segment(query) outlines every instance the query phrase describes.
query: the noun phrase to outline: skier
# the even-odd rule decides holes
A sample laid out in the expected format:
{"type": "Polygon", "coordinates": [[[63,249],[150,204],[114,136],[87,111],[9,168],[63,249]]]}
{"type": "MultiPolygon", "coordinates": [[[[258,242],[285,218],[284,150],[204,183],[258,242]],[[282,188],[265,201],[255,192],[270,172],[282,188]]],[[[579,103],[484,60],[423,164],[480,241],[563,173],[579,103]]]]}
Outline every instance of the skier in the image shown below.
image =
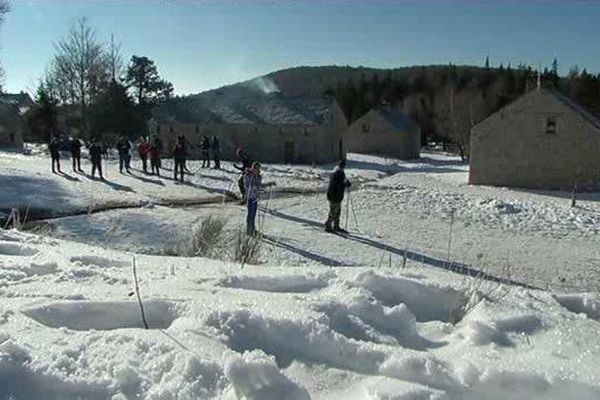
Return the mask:
{"type": "Polygon", "coordinates": [[[251,167],[246,170],[244,182],[247,195],[247,235],[256,235],[257,233],[255,222],[258,208],[258,203],[261,187],[262,178],[260,172],[260,164],[257,162],[253,162],[251,167]]]}
{"type": "Polygon", "coordinates": [[[239,161],[243,164],[240,166],[233,164],[233,167],[241,171],[241,174],[238,180],[238,185],[241,195],[241,204],[246,204],[246,190],[244,180],[244,176],[247,169],[251,167],[252,161],[245,151],[240,148],[236,152],[236,156],[238,161],[239,161]]]}
{"type": "Polygon", "coordinates": [[[156,175],[160,177],[160,173],[159,170],[161,166],[161,158],[160,158],[162,147],[162,143],[159,138],[155,137],[152,144],[150,148],[151,172],[153,175],[156,171],[156,175]]]}
{"type": "Polygon", "coordinates": [[[150,145],[146,139],[145,137],[141,137],[140,143],[138,147],[138,151],[140,158],[142,162],[143,172],[147,174],[147,161],[148,155],[150,151],[150,145]]]}
{"type": "Polygon", "coordinates": [[[184,134],[179,137],[181,139],[183,147],[183,169],[186,173],[191,174],[193,173],[187,168],[187,163],[188,149],[188,145],[191,143],[185,138],[184,134]]]}
{"type": "Polygon", "coordinates": [[[174,165],[174,178],[177,182],[178,169],[179,169],[181,177],[180,181],[183,182],[184,180],[184,174],[185,152],[185,147],[183,135],[177,138],[173,151],[174,165]]]}
{"type": "Polygon", "coordinates": [[[346,162],[343,158],[339,163],[334,172],[330,178],[327,194],[327,198],[329,202],[329,215],[325,225],[325,232],[333,232],[348,233],[340,227],[341,206],[344,196],[345,189],[350,187],[350,183],[347,179],[344,171],[346,162]]]}
{"type": "Polygon", "coordinates": [[[134,148],[135,148],[134,144],[131,140],[127,139],[128,147],[129,147],[126,158],[126,166],[128,173],[130,173],[131,163],[131,161],[133,156],[134,148]]]}
{"type": "Polygon", "coordinates": [[[72,158],[72,164],[73,172],[83,173],[83,170],[81,168],[81,149],[82,145],[80,140],[76,137],[72,137],[69,144],[72,158]]]}
{"type": "Polygon", "coordinates": [[[56,173],[55,167],[55,163],[58,171],[58,173],[62,173],[60,167],[60,145],[59,140],[57,136],[53,136],[50,141],[49,145],[49,149],[51,157],[52,163],[52,173],[56,173]]]}
{"type": "Polygon", "coordinates": [[[213,136],[212,139],[211,145],[211,149],[212,157],[214,161],[214,169],[220,169],[220,144],[218,139],[217,136],[213,136]]]}
{"type": "Polygon", "coordinates": [[[98,139],[94,138],[92,141],[92,143],[88,149],[89,151],[90,158],[92,165],[92,178],[94,178],[96,170],[98,170],[99,176],[102,181],[104,178],[102,172],[102,155],[103,151],[101,143],[98,139]]]}
{"type": "Polygon", "coordinates": [[[210,142],[207,136],[203,136],[200,146],[202,159],[203,163],[202,164],[202,168],[210,168],[210,153],[209,155],[210,147],[210,142]]]}
{"type": "Polygon", "coordinates": [[[130,148],[130,144],[128,140],[123,136],[122,136],[119,141],[117,145],[119,156],[119,167],[120,173],[123,173],[124,166],[127,172],[127,173],[131,173],[129,169],[128,162],[130,148]]]}

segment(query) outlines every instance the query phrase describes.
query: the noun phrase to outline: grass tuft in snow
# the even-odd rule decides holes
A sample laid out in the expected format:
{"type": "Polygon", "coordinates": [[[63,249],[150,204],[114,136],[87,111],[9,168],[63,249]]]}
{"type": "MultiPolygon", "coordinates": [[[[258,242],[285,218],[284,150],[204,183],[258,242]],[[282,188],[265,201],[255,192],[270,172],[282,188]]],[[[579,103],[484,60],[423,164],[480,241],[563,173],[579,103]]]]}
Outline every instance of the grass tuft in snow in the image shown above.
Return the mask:
{"type": "Polygon", "coordinates": [[[262,237],[260,234],[252,235],[248,235],[243,231],[238,231],[234,239],[233,256],[234,261],[241,263],[242,268],[246,264],[254,265],[259,263],[260,256],[262,245],[262,237]]]}
{"type": "Polygon", "coordinates": [[[221,217],[216,217],[211,215],[204,219],[198,228],[193,232],[192,243],[193,252],[194,256],[209,257],[213,256],[218,246],[223,240],[224,227],[226,223],[225,219],[221,217]]]}

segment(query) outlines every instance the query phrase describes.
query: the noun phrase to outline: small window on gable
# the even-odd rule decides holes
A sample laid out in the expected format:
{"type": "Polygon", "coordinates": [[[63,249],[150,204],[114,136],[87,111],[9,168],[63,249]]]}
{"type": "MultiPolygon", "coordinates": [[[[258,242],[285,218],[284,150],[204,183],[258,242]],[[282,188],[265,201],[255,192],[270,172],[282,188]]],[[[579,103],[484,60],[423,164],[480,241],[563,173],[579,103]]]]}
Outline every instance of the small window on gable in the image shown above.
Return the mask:
{"type": "Polygon", "coordinates": [[[545,129],[545,133],[548,134],[556,134],[557,132],[557,124],[556,117],[547,117],[546,120],[545,129]]]}
{"type": "Polygon", "coordinates": [[[363,133],[367,133],[370,132],[370,125],[368,124],[363,124],[362,127],[362,131],[363,133]]]}
{"type": "Polygon", "coordinates": [[[15,134],[16,133],[12,132],[10,134],[10,140],[11,142],[15,142],[15,134]]]}

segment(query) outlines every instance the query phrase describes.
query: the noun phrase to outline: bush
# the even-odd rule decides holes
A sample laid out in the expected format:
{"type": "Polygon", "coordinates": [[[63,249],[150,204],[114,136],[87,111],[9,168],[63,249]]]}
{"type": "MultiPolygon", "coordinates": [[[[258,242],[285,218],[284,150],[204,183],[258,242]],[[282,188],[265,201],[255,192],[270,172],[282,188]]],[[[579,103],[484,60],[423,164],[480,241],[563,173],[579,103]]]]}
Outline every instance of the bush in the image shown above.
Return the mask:
{"type": "Polygon", "coordinates": [[[200,226],[193,232],[192,243],[193,255],[197,256],[208,257],[213,255],[218,245],[223,240],[223,229],[226,223],[225,218],[210,216],[203,220],[200,226]]]}

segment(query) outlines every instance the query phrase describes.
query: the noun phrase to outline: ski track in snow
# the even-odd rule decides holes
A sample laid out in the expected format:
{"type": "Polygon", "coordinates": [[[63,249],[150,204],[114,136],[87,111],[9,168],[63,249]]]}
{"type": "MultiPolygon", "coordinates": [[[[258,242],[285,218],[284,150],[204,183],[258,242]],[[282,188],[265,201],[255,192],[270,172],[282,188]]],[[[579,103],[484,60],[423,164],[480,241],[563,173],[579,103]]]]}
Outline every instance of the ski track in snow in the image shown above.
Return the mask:
{"type": "MultiPolygon", "coordinates": [[[[199,258],[136,255],[141,299],[149,330],[145,330],[132,276],[131,259],[135,254],[11,230],[0,232],[0,397],[20,399],[284,399],[391,399],[493,400],[506,399],[600,399],[599,298],[595,293],[555,293],[485,281],[430,268],[426,263],[444,262],[447,256],[442,247],[425,248],[398,244],[374,216],[384,209],[390,223],[399,214],[411,212],[416,220],[442,227],[451,204],[461,206],[455,212],[456,224],[477,224],[494,231],[513,224],[521,235],[535,234],[542,240],[554,240],[550,221],[557,215],[559,236],[583,239],[596,235],[586,222],[576,221],[581,210],[548,211],[561,208],[554,199],[527,203],[529,194],[516,193],[517,201],[510,202],[501,190],[497,201],[467,204],[470,196],[485,197],[493,188],[463,188],[455,179],[463,174],[463,167],[445,159],[433,162],[397,163],[360,156],[348,172],[378,188],[367,188],[351,195],[368,231],[345,238],[321,233],[322,202],[315,197],[272,201],[273,220],[266,220],[263,227],[280,247],[264,243],[268,265],[252,266],[199,258]],[[455,187],[460,195],[436,192],[434,182],[421,185],[422,206],[403,185],[415,185],[417,174],[432,174],[436,168],[449,168],[448,176],[434,175],[432,179],[455,187]],[[397,252],[386,263],[381,248],[397,252]],[[374,170],[361,174],[359,166],[371,163],[374,170]],[[484,220],[486,206],[493,216],[484,220]]],[[[270,172],[292,182],[321,183],[328,177],[325,171],[272,165],[270,172]]],[[[114,247],[129,246],[140,238],[127,239],[124,229],[111,238],[114,247]]],[[[22,156],[6,156],[14,169],[24,162],[22,156]]],[[[232,218],[240,216],[244,209],[228,209],[232,218]]],[[[154,209],[136,212],[141,221],[154,209]]],[[[191,211],[184,211],[180,219],[189,223],[191,211]]],[[[409,229],[409,222],[389,229],[409,229]]],[[[461,233],[455,238],[463,250],[461,233]]]]}

